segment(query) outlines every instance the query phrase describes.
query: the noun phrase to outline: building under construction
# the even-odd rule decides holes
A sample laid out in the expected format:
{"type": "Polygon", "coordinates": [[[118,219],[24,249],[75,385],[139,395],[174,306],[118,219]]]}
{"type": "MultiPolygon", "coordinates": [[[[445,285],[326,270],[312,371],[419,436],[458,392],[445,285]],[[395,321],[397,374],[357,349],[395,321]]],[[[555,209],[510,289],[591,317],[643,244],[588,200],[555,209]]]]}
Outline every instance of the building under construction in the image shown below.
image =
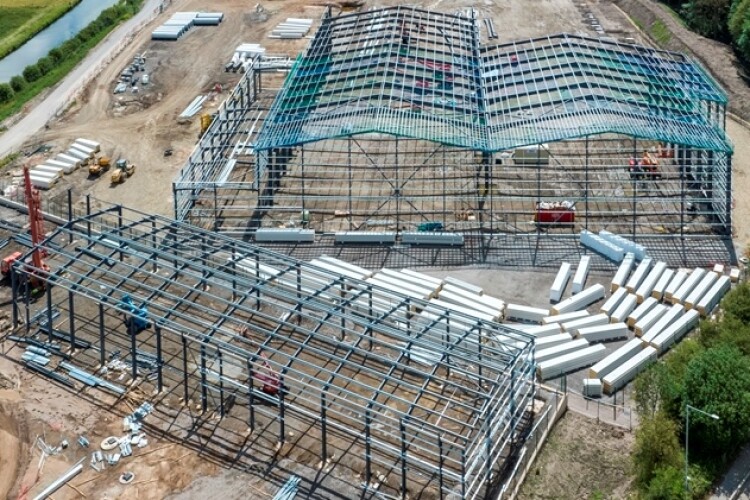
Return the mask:
{"type": "MultiPolygon", "coordinates": [[[[349,265],[332,270],[331,265],[305,263],[239,240],[160,217],[116,207],[82,215],[57,228],[34,249],[49,255],[41,268],[24,256],[12,270],[14,340],[44,351],[53,360],[31,367],[64,385],[85,384],[119,397],[129,393],[146,394],[159,411],[159,429],[172,435],[197,438],[203,452],[241,468],[273,466],[280,448],[313,471],[303,487],[326,488],[327,468],[333,467],[357,488],[389,497],[480,498],[497,483],[532,422],[534,390],[533,338],[501,325],[399,293],[365,280],[367,272],[349,265]],[[32,302],[28,282],[45,280],[47,294],[32,302]]],[[[333,490],[323,498],[352,498],[333,490]]]]}
{"type": "MultiPolygon", "coordinates": [[[[579,231],[605,229],[645,243],[656,257],[678,264],[724,260],[731,231],[731,145],[724,130],[727,101],[725,93],[700,65],[681,54],[646,47],[565,34],[498,45],[480,44],[479,22],[472,14],[442,14],[403,6],[337,16],[327,14],[305,53],[297,60],[280,89],[266,89],[273,76],[259,66],[246,74],[174,182],[176,218],[247,239],[259,228],[304,228],[315,231],[316,248],[358,245],[409,246],[413,262],[531,264],[558,261],[576,246],[571,243],[579,231]],[[445,237],[424,236],[427,245],[448,247],[436,261],[417,252],[420,241],[409,232],[443,232],[445,237]]],[[[300,252],[297,244],[285,249],[300,252]]]]}

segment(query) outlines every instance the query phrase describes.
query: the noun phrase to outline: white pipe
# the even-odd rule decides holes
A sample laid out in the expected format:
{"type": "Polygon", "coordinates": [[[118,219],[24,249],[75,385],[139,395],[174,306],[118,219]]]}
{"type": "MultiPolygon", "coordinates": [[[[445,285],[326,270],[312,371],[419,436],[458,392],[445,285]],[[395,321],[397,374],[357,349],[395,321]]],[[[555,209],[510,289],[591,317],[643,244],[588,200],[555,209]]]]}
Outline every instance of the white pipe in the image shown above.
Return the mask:
{"type": "Polygon", "coordinates": [[[33,500],[44,500],[70,480],[81,472],[83,467],[82,463],[84,459],[81,459],[75,466],[70,469],[58,479],[51,484],[36,496],[33,500]]]}

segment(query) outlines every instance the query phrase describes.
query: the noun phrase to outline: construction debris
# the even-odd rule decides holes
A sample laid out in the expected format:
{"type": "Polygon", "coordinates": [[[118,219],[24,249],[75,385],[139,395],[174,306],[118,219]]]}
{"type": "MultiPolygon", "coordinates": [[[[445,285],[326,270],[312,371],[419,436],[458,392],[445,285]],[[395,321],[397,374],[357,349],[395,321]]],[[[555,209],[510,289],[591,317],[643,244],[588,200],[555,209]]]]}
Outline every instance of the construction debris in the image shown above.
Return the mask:
{"type": "Polygon", "coordinates": [[[152,40],[167,40],[174,41],[178,39],[194,26],[216,26],[223,20],[224,14],[219,12],[211,13],[187,12],[177,12],[167,21],[152,32],[152,40]]]}
{"type": "Polygon", "coordinates": [[[126,471],[120,476],[119,481],[122,484],[128,484],[132,482],[135,476],[132,472],[128,471],[126,471]]]}
{"type": "Polygon", "coordinates": [[[179,116],[179,118],[189,118],[194,116],[202,107],[208,96],[203,95],[199,95],[187,106],[179,116]]]}
{"type": "Polygon", "coordinates": [[[276,26],[269,36],[269,38],[284,38],[288,39],[301,38],[310,30],[313,20],[304,18],[303,19],[293,18],[287,18],[285,21],[276,26]]]}

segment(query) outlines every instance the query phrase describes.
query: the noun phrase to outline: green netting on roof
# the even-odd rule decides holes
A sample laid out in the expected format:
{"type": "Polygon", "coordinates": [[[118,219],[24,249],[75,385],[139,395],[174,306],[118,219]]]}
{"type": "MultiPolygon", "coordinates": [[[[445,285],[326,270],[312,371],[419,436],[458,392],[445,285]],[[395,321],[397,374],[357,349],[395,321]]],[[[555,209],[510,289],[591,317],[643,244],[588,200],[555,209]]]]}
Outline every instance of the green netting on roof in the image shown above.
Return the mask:
{"type": "Polygon", "coordinates": [[[306,53],[299,60],[273,104],[255,145],[257,151],[290,146],[332,138],[367,133],[391,134],[490,152],[595,134],[614,133],[720,151],[732,151],[723,129],[723,113],[728,99],[716,82],[696,63],[681,54],[616,42],[564,34],[494,46],[480,46],[477,20],[466,16],[445,14],[404,7],[394,7],[322,19],[322,24],[306,53]]]}

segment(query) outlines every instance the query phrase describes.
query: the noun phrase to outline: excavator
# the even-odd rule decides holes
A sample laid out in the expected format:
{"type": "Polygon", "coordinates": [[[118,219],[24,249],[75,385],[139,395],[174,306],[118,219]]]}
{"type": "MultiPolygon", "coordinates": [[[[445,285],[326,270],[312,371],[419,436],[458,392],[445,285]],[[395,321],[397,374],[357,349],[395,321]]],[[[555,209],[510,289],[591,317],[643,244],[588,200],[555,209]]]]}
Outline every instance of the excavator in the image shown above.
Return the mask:
{"type": "Polygon", "coordinates": [[[100,156],[97,160],[92,162],[89,166],[89,172],[90,176],[98,176],[109,169],[111,164],[109,157],[105,156],[100,156]]]}
{"type": "MultiPolygon", "coordinates": [[[[31,288],[31,294],[36,297],[46,290],[46,278],[42,275],[50,269],[43,260],[47,252],[39,246],[44,238],[44,222],[41,210],[41,199],[39,191],[32,186],[28,166],[24,166],[25,195],[29,216],[32,250],[32,268],[29,281],[31,288]]],[[[13,264],[23,256],[22,252],[15,252],[2,259],[0,270],[4,278],[9,277],[13,264]]]]}

